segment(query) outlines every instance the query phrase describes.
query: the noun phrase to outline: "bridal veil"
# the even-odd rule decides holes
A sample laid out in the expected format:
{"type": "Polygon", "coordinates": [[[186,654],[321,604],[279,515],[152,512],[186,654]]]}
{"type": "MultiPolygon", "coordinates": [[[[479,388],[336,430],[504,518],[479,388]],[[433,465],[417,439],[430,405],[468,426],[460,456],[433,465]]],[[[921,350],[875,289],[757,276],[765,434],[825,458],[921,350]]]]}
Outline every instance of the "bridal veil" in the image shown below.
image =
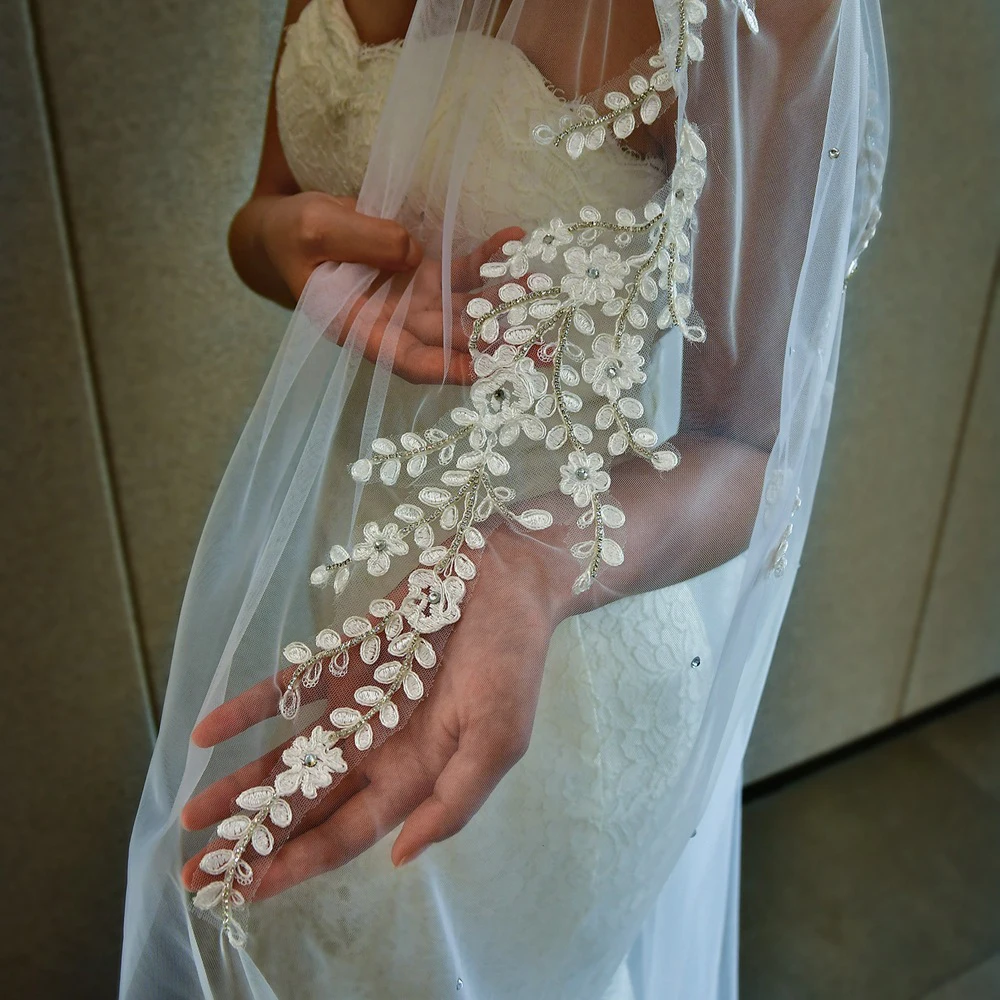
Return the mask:
{"type": "MultiPolygon", "coordinates": [[[[179,622],[163,719],[131,842],[121,996],[366,997],[602,998],[699,823],[726,760],[745,746],[803,547],[830,417],[848,280],[876,227],[887,140],[888,88],[878,0],[735,0],[419,0],[406,39],[397,48],[357,202],[360,212],[400,220],[421,241],[426,258],[416,273],[386,281],[362,265],[322,265],[305,289],[221,484],[195,558],[179,622]],[[467,827],[398,873],[387,863],[384,840],[341,870],[255,903],[255,892],[273,860],[352,770],[403,730],[449,667],[447,642],[486,570],[483,555],[500,529],[577,563],[567,586],[594,607],[557,629],[531,747],[467,827]],[[412,384],[393,372],[393,358],[407,330],[431,328],[453,365],[451,378],[412,384]],[[179,813],[193,795],[262,758],[256,779],[232,790],[229,813],[211,830],[185,831],[179,813]],[[245,722],[209,750],[190,742],[197,721],[251,689],[245,722]],[[181,884],[182,864],[201,853],[196,893],[181,884]]],[[[671,995],[652,962],[644,996],[671,995]]],[[[500,604],[498,626],[517,632],[500,604]]]]}

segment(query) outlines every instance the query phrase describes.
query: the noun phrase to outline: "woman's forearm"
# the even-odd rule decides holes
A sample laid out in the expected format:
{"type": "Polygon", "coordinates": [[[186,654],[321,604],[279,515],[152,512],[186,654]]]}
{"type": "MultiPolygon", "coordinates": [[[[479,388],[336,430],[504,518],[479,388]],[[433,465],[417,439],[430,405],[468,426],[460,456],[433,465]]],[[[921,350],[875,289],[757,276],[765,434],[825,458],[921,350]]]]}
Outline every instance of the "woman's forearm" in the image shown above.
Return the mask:
{"type": "Polygon", "coordinates": [[[768,452],[733,439],[695,434],[679,434],[670,440],[682,456],[679,466],[668,472],[660,472],[641,459],[625,462],[611,470],[612,488],[601,498],[620,507],[627,517],[624,529],[610,532],[624,547],[625,559],[621,566],[604,565],[590,589],[579,595],[572,594],[573,581],[581,574],[582,564],[569,553],[569,545],[586,538],[587,530],[565,525],[505,542],[513,545],[512,559],[524,558],[538,564],[541,583],[559,618],[591,610],[623,597],[664,587],[698,576],[740,554],[747,546],[760,503],[768,452]],[[540,549],[538,540],[548,543],[540,549]]]}
{"type": "Polygon", "coordinates": [[[230,226],[228,238],[228,249],[233,266],[238,276],[251,290],[285,307],[294,308],[295,300],[285,281],[275,266],[266,248],[263,238],[263,227],[265,217],[278,201],[287,195],[255,195],[236,213],[230,226]]]}

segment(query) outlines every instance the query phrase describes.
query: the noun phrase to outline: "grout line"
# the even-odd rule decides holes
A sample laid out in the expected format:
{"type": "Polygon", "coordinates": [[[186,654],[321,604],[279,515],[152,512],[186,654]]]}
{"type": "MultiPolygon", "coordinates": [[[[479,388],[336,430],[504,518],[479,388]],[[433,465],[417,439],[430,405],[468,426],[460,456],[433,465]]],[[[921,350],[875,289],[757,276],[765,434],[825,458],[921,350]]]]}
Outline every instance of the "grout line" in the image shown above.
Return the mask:
{"type": "Polygon", "coordinates": [[[762,798],[847,760],[920,729],[939,718],[950,715],[973,703],[1000,695],[1000,678],[993,678],[973,688],[911,715],[875,732],[871,733],[772,775],[759,779],[743,787],[743,804],[762,798]]]}
{"type": "Polygon", "coordinates": [[[895,715],[896,720],[903,718],[928,611],[939,561],[949,520],[973,408],[979,387],[982,362],[997,300],[1000,295],[1000,247],[998,249],[988,286],[984,312],[972,358],[970,371],[946,478],[946,487],[937,522],[925,577],[897,701],[895,715]]]}
{"type": "Polygon", "coordinates": [[[55,202],[59,240],[68,263],[68,283],[84,377],[84,390],[96,439],[99,479],[110,516],[113,553],[123,587],[129,631],[136,663],[143,709],[151,744],[155,743],[158,721],[152,690],[149,652],[145,645],[122,513],[122,504],[113,470],[108,418],[103,409],[98,385],[96,361],[80,264],[80,253],[72,222],[67,192],[66,171],[60,155],[50,82],[45,70],[40,24],[35,0],[22,0],[29,58],[40,105],[43,140],[55,202]]]}

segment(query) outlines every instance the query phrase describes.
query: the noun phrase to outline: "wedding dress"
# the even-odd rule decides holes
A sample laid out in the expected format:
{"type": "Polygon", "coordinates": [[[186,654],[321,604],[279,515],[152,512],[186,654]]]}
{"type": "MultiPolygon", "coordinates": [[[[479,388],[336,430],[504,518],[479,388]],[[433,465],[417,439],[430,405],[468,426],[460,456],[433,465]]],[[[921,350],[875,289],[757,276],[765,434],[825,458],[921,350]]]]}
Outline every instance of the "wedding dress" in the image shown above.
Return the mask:
{"type": "MultiPolygon", "coordinates": [[[[198,753],[158,748],[133,841],[121,995],[329,996],[354,1000],[446,996],[583,1000],[708,1000],[735,996],[741,760],[791,582],[791,546],[800,544],[825,433],[838,339],[840,300],[826,290],[810,310],[796,297],[780,315],[805,311],[825,332],[780,333],[791,373],[796,350],[824,361],[817,379],[800,376],[797,393],[810,404],[797,412],[786,372],[780,415],[796,414],[798,443],[772,453],[751,545],[695,577],[621,598],[562,622],[551,639],[529,749],[463,830],[397,871],[384,840],[344,866],[253,905],[249,941],[235,917],[236,951],[209,921],[195,920],[176,886],[177,810],[200,782],[207,763],[198,753]],[[183,970],[184,989],[150,984],[164,963],[183,970]],[[142,888],[163,884],[159,898],[142,888]]],[[[399,162],[379,154],[408,78],[436,87],[394,214],[427,247],[471,248],[512,224],[540,234],[533,256],[552,262],[545,248],[571,242],[557,223],[581,206],[580,217],[640,226],[622,207],[662,204],[665,175],[682,225],[694,226],[693,201],[713,167],[693,123],[707,136],[739,108],[738,82],[699,102],[697,86],[675,79],[679,136],[675,163],[632,151],[620,109],[608,99],[614,134],[570,148],[581,101],[566,99],[505,32],[465,31],[457,60],[451,53],[457,34],[429,30],[435,4],[419,6],[409,41],[363,45],[341,0],[312,0],[288,33],[275,84],[279,131],[286,159],[301,188],[366,199],[382,171],[383,205],[399,162]],[[569,154],[542,148],[561,127],[569,154]],[[483,94],[471,114],[469,93],[483,94]]],[[[356,364],[343,388],[298,531],[274,558],[300,576],[341,533],[328,529],[330,516],[357,523],[358,503],[369,503],[377,521],[390,516],[401,496],[371,499],[371,443],[467,406],[468,389],[414,386],[367,363],[356,364]]],[[[835,252],[819,265],[831,270],[860,253],[873,231],[881,173],[885,93],[873,63],[881,57],[877,5],[845,1],[822,30],[843,48],[820,81],[830,93],[841,87],[855,119],[833,124],[858,135],[853,197],[839,196],[835,252]]],[[[296,351],[294,335],[286,341],[261,401],[251,460],[226,473],[254,481],[272,439],[303,469],[321,421],[314,407],[341,368],[309,372],[323,329],[336,314],[350,276],[307,290],[295,322],[321,330],[296,351]],[[313,396],[295,404],[296,387],[314,380],[313,396]]],[[[652,440],[667,441],[680,431],[690,347],[726,334],[725,313],[740,313],[731,295],[695,301],[705,323],[670,288],[669,324],[649,347],[632,390],[652,440]]],[[[678,67],[724,46],[732,80],[740,81],[737,53],[763,39],[750,5],[721,0],[708,11],[696,0],[656,4],[664,50],[681,38],[678,67]]],[[[528,499],[545,495],[544,460],[551,439],[518,437],[517,492],[528,499]]],[[[270,545],[293,489],[279,462],[260,515],[261,552],[270,545]]],[[[328,587],[281,612],[301,630],[328,616],[328,587]]],[[[203,703],[182,711],[173,674],[164,731],[187,734],[203,703]]],[[[232,667],[201,687],[206,708],[248,685],[232,667]]],[[[703,213],[701,232],[728,214],[743,220],[728,232],[751,232],[742,196],[703,213]]],[[[705,263],[703,289],[739,283],[745,250],[726,248],[735,263],[714,279],[705,263]]],[[[183,617],[178,649],[232,649],[226,627],[213,642],[184,631],[183,617]]],[[[222,598],[226,580],[214,578],[206,594],[238,619],[243,592],[222,598]]],[[[680,239],[668,264],[679,289],[693,284],[680,239]]],[[[659,64],[654,59],[627,96],[649,101],[659,64]]],[[[578,277],[602,299],[595,249],[578,277]]],[[[215,778],[250,759],[244,747],[223,758],[215,778]]],[[[312,574],[322,584],[344,568],[332,556],[312,574]]],[[[515,276],[523,243],[505,247],[507,275],[515,276]]],[[[288,824],[274,813],[262,857],[288,824]]],[[[251,554],[242,573],[250,594],[261,557],[251,554]]],[[[823,98],[818,126],[842,113],[823,98]]],[[[804,212],[803,253],[818,213],[804,212]]],[[[252,609],[239,635],[261,631],[252,609]]],[[[677,457],[667,450],[658,461],[667,476],[677,457]]],[[[385,594],[386,585],[370,580],[366,599],[385,594]]],[[[600,374],[583,364],[584,380],[598,387],[600,374]]],[[[842,153],[828,144],[826,170],[842,153]]],[[[793,251],[799,283],[808,269],[793,251]]],[[[249,826],[237,813],[234,840],[249,826]]],[[[376,450],[385,467],[396,452],[376,450]]],[[[601,423],[585,400],[578,410],[601,423]]],[[[809,198],[824,186],[813,174],[809,198]]],[[[207,575],[203,558],[192,579],[207,575]]]]}

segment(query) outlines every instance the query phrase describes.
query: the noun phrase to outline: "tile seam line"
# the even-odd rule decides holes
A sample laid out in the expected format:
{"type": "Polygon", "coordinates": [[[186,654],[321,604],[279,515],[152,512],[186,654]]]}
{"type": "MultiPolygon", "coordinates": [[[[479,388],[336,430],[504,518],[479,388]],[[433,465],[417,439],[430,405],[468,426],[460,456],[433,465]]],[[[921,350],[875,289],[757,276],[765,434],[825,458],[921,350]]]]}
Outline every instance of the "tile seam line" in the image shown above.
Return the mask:
{"type": "Polygon", "coordinates": [[[155,742],[158,726],[158,714],[153,701],[149,654],[142,636],[142,624],[132,570],[132,562],[126,536],[120,495],[113,471],[108,419],[103,407],[98,384],[96,361],[81,270],[79,248],[71,218],[65,168],[61,157],[50,80],[46,70],[37,0],[21,0],[32,74],[41,116],[46,166],[55,202],[59,243],[67,262],[67,280],[77,350],[83,367],[85,393],[97,455],[98,475],[110,522],[114,559],[124,594],[129,635],[136,664],[143,711],[151,746],[155,742]]]}
{"type": "Polygon", "coordinates": [[[896,705],[895,718],[899,720],[903,718],[911,688],[917,658],[919,654],[937,571],[951,514],[958,477],[960,472],[974,404],[980,390],[982,362],[1000,291],[1000,247],[998,245],[987,287],[986,300],[974,350],[946,478],[946,488],[935,528],[933,541],[927,567],[896,705]]]}

